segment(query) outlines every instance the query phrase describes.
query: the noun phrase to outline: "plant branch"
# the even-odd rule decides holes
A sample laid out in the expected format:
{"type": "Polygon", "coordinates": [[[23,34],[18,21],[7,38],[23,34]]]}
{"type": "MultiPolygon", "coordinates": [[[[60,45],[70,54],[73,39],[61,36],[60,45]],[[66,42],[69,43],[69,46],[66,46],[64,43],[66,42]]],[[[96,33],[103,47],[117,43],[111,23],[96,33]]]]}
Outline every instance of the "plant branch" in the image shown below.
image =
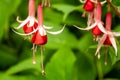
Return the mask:
{"type": "Polygon", "coordinates": [[[120,11],[112,4],[110,0],[106,0],[110,6],[115,12],[118,16],[120,19],[120,11]]]}

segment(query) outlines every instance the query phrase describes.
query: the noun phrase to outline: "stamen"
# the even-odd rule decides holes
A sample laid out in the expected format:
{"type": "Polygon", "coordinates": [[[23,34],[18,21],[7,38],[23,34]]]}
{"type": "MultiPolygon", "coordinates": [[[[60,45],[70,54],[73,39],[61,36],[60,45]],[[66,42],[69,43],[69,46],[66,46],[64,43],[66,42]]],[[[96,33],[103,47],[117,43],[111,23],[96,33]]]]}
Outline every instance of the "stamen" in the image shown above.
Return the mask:
{"type": "Polygon", "coordinates": [[[41,65],[42,71],[42,75],[45,75],[44,65],[44,61],[43,50],[43,46],[41,44],[40,48],[41,54],[41,65]]]}
{"type": "Polygon", "coordinates": [[[82,15],[82,17],[85,17],[86,12],[84,11],[82,15]]]}
{"type": "Polygon", "coordinates": [[[106,46],[106,51],[105,56],[105,60],[104,64],[107,65],[108,55],[108,48],[110,47],[106,46]]]}
{"type": "Polygon", "coordinates": [[[35,55],[36,51],[36,47],[35,46],[37,45],[33,44],[32,51],[33,49],[33,64],[36,64],[36,56],[35,55]]]}
{"type": "Polygon", "coordinates": [[[98,59],[100,59],[100,50],[98,53],[98,59]]]}

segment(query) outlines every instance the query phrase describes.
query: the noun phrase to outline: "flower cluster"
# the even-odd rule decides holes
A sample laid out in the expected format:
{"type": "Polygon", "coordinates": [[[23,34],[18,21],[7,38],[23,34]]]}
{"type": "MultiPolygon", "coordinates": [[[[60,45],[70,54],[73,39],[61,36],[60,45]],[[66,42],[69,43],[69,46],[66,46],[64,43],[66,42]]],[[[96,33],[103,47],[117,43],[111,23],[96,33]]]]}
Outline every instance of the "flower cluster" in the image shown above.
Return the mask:
{"type": "Polygon", "coordinates": [[[106,0],[102,2],[99,1],[101,0],[86,0],[84,1],[80,0],[80,2],[84,3],[84,8],[83,6],[84,11],[88,13],[88,19],[87,26],[86,28],[82,28],[75,25],[74,26],[79,29],[82,30],[91,30],[94,37],[94,40],[98,42],[98,46],[96,51],[95,54],[96,56],[97,54],[99,59],[100,57],[100,47],[101,49],[102,45],[113,46],[113,47],[115,51],[115,55],[117,56],[117,47],[116,42],[114,36],[120,36],[120,33],[118,32],[113,32],[111,31],[112,19],[112,15],[110,11],[106,14],[106,17],[105,26],[104,28],[104,23],[101,18],[102,16],[102,3],[103,5],[106,1],[106,0]]]}
{"type": "Polygon", "coordinates": [[[23,21],[19,20],[18,16],[17,19],[17,20],[20,24],[17,28],[13,29],[14,32],[20,35],[26,36],[30,36],[31,40],[31,41],[33,44],[33,49],[32,47],[33,53],[33,64],[37,64],[36,63],[35,55],[38,44],[41,48],[40,47],[41,51],[41,56],[42,70],[42,74],[44,74],[43,58],[42,55],[43,57],[43,51],[42,53],[43,49],[42,51],[43,48],[42,48],[47,42],[47,33],[53,34],[55,35],[61,33],[64,29],[65,26],[62,26],[64,27],[60,30],[55,32],[52,32],[47,30],[52,29],[52,27],[48,27],[44,25],[43,24],[43,7],[46,6],[50,7],[50,0],[42,0],[42,4],[38,4],[37,15],[38,21],[35,17],[35,0],[29,0],[29,4],[28,9],[29,13],[27,18],[23,21]],[[21,28],[23,28],[24,33],[23,34],[16,31],[17,30],[21,28]]]}

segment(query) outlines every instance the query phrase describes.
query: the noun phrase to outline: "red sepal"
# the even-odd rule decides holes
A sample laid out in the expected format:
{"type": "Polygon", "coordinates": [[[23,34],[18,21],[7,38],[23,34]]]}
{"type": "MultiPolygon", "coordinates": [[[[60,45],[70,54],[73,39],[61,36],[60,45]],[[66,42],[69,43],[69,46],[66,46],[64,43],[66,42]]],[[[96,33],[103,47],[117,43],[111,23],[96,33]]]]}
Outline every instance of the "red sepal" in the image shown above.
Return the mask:
{"type": "Polygon", "coordinates": [[[97,36],[97,35],[101,35],[102,33],[100,29],[99,30],[98,26],[96,26],[92,29],[92,33],[97,36]]]}
{"type": "Polygon", "coordinates": [[[94,9],[94,3],[89,0],[87,0],[85,4],[84,3],[84,7],[83,7],[85,11],[93,11],[94,9]]]}
{"type": "Polygon", "coordinates": [[[47,35],[41,36],[38,30],[37,32],[33,34],[32,40],[32,44],[33,43],[37,45],[43,45],[47,43],[47,35]]]}
{"type": "Polygon", "coordinates": [[[23,29],[26,34],[31,32],[35,29],[36,29],[38,25],[39,24],[35,22],[33,26],[29,27],[28,28],[29,22],[23,26],[23,29]]]}

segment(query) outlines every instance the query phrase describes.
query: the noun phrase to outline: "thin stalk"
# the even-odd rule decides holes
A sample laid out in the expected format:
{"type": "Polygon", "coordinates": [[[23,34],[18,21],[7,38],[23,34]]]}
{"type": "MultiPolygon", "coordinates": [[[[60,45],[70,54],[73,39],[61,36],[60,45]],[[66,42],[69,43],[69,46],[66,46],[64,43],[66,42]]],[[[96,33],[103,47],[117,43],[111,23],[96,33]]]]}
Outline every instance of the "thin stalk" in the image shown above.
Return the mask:
{"type": "Polygon", "coordinates": [[[45,75],[44,64],[44,59],[43,50],[43,46],[41,44],[40,48],[41,54],[41,65],[42,71],[42,75],[45,75]]]}
{"type": "Polygon", "coordinates": [[[36,56],[35,55],[37,46],[36,48],[35,44],[34,43],[32,48],[33,52],[33,64],[36,64],[36,56]]]}
{"type": "Polygon", "coordinates": [[[118,16],[120,19],[120,11],[112,4],[110,0],[106,0],[110,6],[115,12],[118,16]]]}

